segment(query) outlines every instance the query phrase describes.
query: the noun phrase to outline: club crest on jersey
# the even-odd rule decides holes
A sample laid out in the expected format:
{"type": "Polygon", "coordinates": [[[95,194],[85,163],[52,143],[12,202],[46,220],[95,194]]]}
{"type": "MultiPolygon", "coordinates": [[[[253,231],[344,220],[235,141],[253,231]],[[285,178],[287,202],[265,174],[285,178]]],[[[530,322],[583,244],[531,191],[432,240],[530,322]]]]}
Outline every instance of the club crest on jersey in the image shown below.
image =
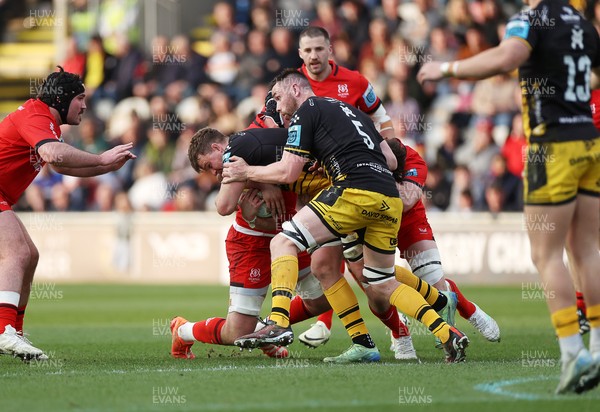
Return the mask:
{"type": "Polygon", "coordinates": [[[298,147],[300,146],[301,126],[302,125],[293,125],[295,126],[291,126],[288,130],[288,134],[287,145],[290,146],[298,147]]]}
{"type": "Polygon", "coordinates": [[[229,162],[231,156],[231,152],[229,151],[227,151],[223,153],[222,159],[223,163],[225,163],[229,162]]]}
{"type": "Polygon", "coordinates": [[[349,96],[349,92],[348,85],[346,84],[338,84],[338,96],[341,97],[347,97],[349,96]]]}

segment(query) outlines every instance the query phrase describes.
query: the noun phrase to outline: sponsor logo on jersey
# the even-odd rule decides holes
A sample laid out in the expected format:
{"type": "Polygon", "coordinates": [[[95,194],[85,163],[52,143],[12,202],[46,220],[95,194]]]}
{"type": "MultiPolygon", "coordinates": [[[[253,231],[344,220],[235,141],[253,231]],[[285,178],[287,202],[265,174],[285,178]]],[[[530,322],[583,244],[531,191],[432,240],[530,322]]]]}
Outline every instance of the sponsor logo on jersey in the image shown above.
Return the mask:
{"type": "Polygon", "coordinates": [[[223,163],[225,163],[229,162],[231,156],[231,152],[227,151],[228,152],[224,152],[222,158],[223,163]]]}
{"type": "Polygon", "coordinates": [[[288,130],[288,134],[287,145],[290,146],[298,147],[300,146],[301,126],[302,125],[293,125],[295,126],[291,126],[288,130]]]}
{"type": "Polygon", "coordinates": [[[368,86],[363,95],[363,98],[368,108],[372,107],[376,102],[377,101],[377,97],[374,90],[373,86],[369,83],[368,86]]]}
{"type": "Polygon", "coordinates": [[[559,15],[563,21],[572,23],[575,22],[579,22],[581,19],[579,15],[574,13],[572,9],[568,7],[564,6],[562,8],[563,13],[559,15]]]}
{"type": "Polygon", "coordinates": [[[415,176],[419,175],[416,168],[413,168],[408,170],[404,173],[404,177],[415,176]]]}
{"type": "Polygon", "coordinates": [[[348,97],[349,93],[348,85],[346,84],[338,84],[338,96],[341,97],[348,97]]]}
{"type": "Polygon", "coordinates": [[[512,20],[508,23],[506,27],[505,38],[518,37],[523,39],[527,39],[530,26],[527,22],[523,20],[517,19],[516,20],[512,20]]]}

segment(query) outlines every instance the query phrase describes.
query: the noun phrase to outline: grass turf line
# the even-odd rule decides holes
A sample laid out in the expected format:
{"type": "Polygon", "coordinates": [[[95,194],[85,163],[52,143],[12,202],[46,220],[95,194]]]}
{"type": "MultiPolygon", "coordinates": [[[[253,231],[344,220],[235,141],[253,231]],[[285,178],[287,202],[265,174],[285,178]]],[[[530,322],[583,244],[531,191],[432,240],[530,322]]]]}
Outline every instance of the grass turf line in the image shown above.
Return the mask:
{"type": "MultiPolygon", "coordinates": [[[[502,343],[488,343],[463,319],[458,320],[458,327],[471,337],[467,363],[457,365],[444,365],[442,351],[433,348],[433,339],[424,328],[412,324],[413,339],[422,365],[394,360],[384,326],[367,310],[362,313],[382,354],[381,364],[325,366],[321,358],[339,354],[349,346],[349,340],[339,321],[334,319],[334,332],[328,344],[313,351],[296,342],[290,346],[291,359],[281,360],[267,359],[260,350],[241,353],[237,348],[194,344],[197,359],[191,361],[170,359],[169,319],[176,314],[198,321],[210,316],[225,316],[228,299],[227,287],[204,286],[59,285],[46,284],[37,288],[28,309],[25,325],[32,341],[51,355],[51,361],[27,365],[6,356],[0,356],[0,393],[5,411],[273,411],[373,410],[386,411],[442,408],[447,411],[512,409],[516,411],[557,411],[575,407],[578,412],[595,410],[600,399],[600,388],[580,396],[555,397],[552,393],[559,379],[558,349],[544,301],[533,294],[523,294],[520,287],[468,287],[463,291],[497,320],[502,330],[502,343]]],[[[293,327],[297,335],[306,329],[311,321],[293,327]]],[[[367,307],[362,294],[358,293],[362,309],[367,307]]]]}

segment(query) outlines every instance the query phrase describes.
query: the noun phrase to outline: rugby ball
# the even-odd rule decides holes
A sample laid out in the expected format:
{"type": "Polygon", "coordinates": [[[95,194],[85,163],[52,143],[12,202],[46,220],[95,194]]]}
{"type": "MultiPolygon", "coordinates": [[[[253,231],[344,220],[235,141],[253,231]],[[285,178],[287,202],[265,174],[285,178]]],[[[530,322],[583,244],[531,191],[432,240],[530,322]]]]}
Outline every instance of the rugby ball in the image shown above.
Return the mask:
{"type": "MultiPolygon", "coordinates": [[[[271,211],[270,210],[264,202],[263,202],[259,208],[258,212],[257,213],[257,217],[263,218],[267,218],[272,217],[271,211]]],[[[258,192],[258,197],[263,198],[262,193],[263,192],[258,192]]]]}

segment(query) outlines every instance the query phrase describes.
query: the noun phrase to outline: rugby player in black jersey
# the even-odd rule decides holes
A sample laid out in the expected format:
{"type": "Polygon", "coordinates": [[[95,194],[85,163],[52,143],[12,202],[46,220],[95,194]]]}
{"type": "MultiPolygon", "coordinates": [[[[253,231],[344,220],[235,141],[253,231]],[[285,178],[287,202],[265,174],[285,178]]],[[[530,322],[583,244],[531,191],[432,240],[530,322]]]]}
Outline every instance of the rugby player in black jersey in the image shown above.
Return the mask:
{"type": "MultiPolygon", "coordinates": [[[[276,77],[272,91],[279,113],[291,115],[287,143],[280,160],[267,166],[249,166],[241,159],[232,156],[223,167],[223,182],[252,180],[267,183],[292,183],[299,177],[308,158],[317,158],[333,185],[322,191],[290,220],[283,224],[282,231],[271,241],[273,302],[269,323],[261,330],[239,338],[235,343],[241,347],[256,347],[266,343],[287,344],[293,340],[293,334],[289,325],[290,300],[298,277],[298,253],[305,250],[309,251],[354,232],[359,232],[365,244],[363,279],[375,293],[388,300],[399,309],[427,325],[432,333],[442,340],[448,362],[464,361],[468,338],[458,330],[446,324],[417,291],[395,281],[395,251],[402,206],[391,170],[396,168],[396,159],[368,116],[355,108],[336,99],[316,97],[304,75],[289,68],[276,77]]],[[[345,295],[349,287],[340,274],[331,273],[338,279],[320,279],[329,302],[349,331],[363,319],[353,319],[358,306],[346,307],[345,295]]],[[[381,357],[371,340],[353,338],[353,345],[339,356],[323,359],[327,362],[345,363],[351,361],[376,361],[381,357]]],[[[355,333],[357,337],[366,335],[358,328],[355,333]]]]}
{"type": "Polygon", "coordinates": [[[524,129],[529,143],[524,177],[525,221],[530,239],[532,260],[540,274],[548,297],[547,302],[560,347],[562,369],[556,393],[583,392],[596,386],[600,380],[600,288],[598,238],[600,223],[600,141],[598,130],[594,127],[590,107],[591,74],[600,75],[600,40],[595,28],[564,0],[528,0],[529,9],[515,16],[507,24],[505,37],[500,45],[467,59],[451,62],[429,62],[422,67],[417,76],[420,83],[449,76],[460,78],[484,78],[518,68],[522,94],[524,129]],[[589,351],[585,346],[580,334],[573,281],[563,260],[565,246],[586,299],[590,330],[589,351]]]}

